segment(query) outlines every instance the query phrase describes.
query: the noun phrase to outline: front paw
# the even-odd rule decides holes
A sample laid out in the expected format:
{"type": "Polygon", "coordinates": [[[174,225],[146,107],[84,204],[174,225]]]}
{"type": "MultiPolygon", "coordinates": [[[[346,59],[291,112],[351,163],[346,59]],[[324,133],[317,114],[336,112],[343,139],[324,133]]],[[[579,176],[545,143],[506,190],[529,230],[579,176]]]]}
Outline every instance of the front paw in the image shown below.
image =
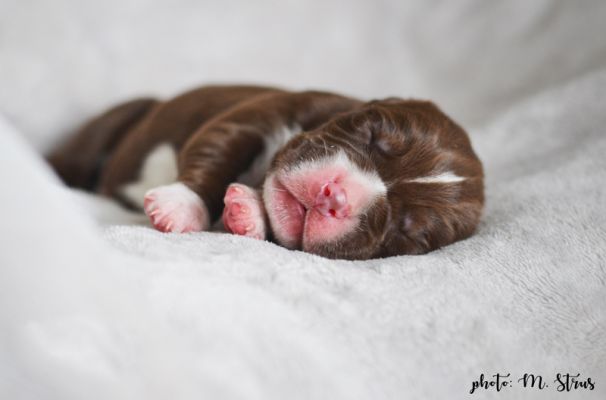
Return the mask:
{"type": "Polygon", "coordinates": [[[146,193],[144,200],[144,209],[154,227],[163,232],[170,232],[181,233],[201,231],[209,229],[209,219],[208,212],[203,202],[198,195],[182,183],[176,183],[170,185],[162,186],[152,189],[146,193]]]}
{"type": "Polygon", "coordinates": [[[222,218],[226,230],[232,233],[258,239],[265,239],[266,233],[265,211],[259,193],[255,190],[242,184],[232,183],[228,188],[225,195],[224,200],[225,205],[222,218]]]}

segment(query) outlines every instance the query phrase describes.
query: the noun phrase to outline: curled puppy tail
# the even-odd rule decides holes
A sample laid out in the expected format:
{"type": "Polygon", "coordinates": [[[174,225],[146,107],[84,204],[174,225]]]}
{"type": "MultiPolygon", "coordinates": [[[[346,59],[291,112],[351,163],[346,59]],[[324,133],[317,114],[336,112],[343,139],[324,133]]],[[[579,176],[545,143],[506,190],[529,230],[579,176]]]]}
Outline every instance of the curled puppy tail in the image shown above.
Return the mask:
{"type": "Polygon", "coordinates": [[[113,151],[130,130],[148,115],[158,102],[149,98],[141,98],[124,103],[112,108],[84,125],[79,131],[47,156],[47,160],[56,172],[68,186],[80,188],[91,191],[96,190],[101,170],[105,161],[110,157],[113,151]]]}

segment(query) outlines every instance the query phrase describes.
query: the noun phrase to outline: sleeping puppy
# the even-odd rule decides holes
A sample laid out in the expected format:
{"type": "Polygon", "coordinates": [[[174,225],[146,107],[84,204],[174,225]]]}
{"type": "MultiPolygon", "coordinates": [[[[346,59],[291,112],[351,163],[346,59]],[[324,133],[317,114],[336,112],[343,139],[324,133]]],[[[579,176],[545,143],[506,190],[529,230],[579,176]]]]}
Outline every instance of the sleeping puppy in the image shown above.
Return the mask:
{"type": "Polygon", "coordinates": [[[484,203],[482,165],[473,150],[465,131],[430,102],[393,98],[364,102],[335,94],[315,91],[293,92],[273,88],[249,86],[210,86],[191,91],[166,102],[144,99],[128,102],[112,109],[88,123],[73,137],[49,156],[49,161],[67,184],[110,196],[130,207],[143,210],[157,230],[180,233],[207,230],[220,216],[228,232],[258,239],[270,239],[290,249],[299,249],[330,258],[361,259],[407,254],[421,254],[470,236],[478,224],[484,203]]]}

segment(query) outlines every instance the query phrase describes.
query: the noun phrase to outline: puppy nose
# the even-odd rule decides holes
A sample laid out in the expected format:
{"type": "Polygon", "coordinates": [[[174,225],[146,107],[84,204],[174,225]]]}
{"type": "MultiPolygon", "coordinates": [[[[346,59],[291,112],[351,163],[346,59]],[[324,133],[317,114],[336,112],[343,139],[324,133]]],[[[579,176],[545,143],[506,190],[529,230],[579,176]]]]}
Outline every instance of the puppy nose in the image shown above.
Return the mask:
{"type": "Polygon", "coordinates": [[[342,218],[349,216],[351,207],[348,203],[346,193],[343,187],[339,184],[335,182],[329,182],[322,186],[319,194],[317,195],[314,207],[318,211],[325,216],[329,217],[342,218]]]}

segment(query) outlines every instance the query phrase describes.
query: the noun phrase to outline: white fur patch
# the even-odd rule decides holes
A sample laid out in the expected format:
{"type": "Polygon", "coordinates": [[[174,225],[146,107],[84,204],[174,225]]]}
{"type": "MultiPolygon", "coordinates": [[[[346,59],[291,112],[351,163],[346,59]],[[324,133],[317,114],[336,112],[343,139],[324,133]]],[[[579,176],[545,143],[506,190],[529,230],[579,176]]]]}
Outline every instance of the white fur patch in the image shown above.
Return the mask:
{"type": "Polygon", "coordinates": [[[341,167],[347,170],[351,175],[353,179],[360,183],[376,196],[382,195],[386,193],[387,189],[385,184],[376,171],[367,171],[361,169],[347,157],[344,151],[340,151],[329,157],[323,157],[319,159],[307,161],[299,163],[288,171],[289,174],[296,174],[310,170],[319,170],[333,166],[341,167]]]}
{"type": "Polygon", "coordinates": [[[465,177],[461,177],[455,174],[451,170],[437,175],[416,178],[407,181],[413,183],[455,183],[460,182],[466,179],[465,177]]]}
{"type": "Polygon", "coordinates": [[[135,205],[143,208],[145,193],[150,189],[176,182],[178,174],[177,167],[177,156],[173,147],[169,143],[164,143],[159,145],[151,151],[143,163],[139,176],[139,181],[126,184],[120,190],[121,194],[135,205]]]}
{"type": "Polygon", "coordinates": [[[269,135],[265,138],[265,144],[263,152],[256,157],[249,170],[243,173],[238,177],[237,182],[253,187],[259,187],[262,183],[272,161],[276,153],[292,138],[302,132],[302,127],[295,125],[291,127],[285,126],[273,134],[269,135]]]}

